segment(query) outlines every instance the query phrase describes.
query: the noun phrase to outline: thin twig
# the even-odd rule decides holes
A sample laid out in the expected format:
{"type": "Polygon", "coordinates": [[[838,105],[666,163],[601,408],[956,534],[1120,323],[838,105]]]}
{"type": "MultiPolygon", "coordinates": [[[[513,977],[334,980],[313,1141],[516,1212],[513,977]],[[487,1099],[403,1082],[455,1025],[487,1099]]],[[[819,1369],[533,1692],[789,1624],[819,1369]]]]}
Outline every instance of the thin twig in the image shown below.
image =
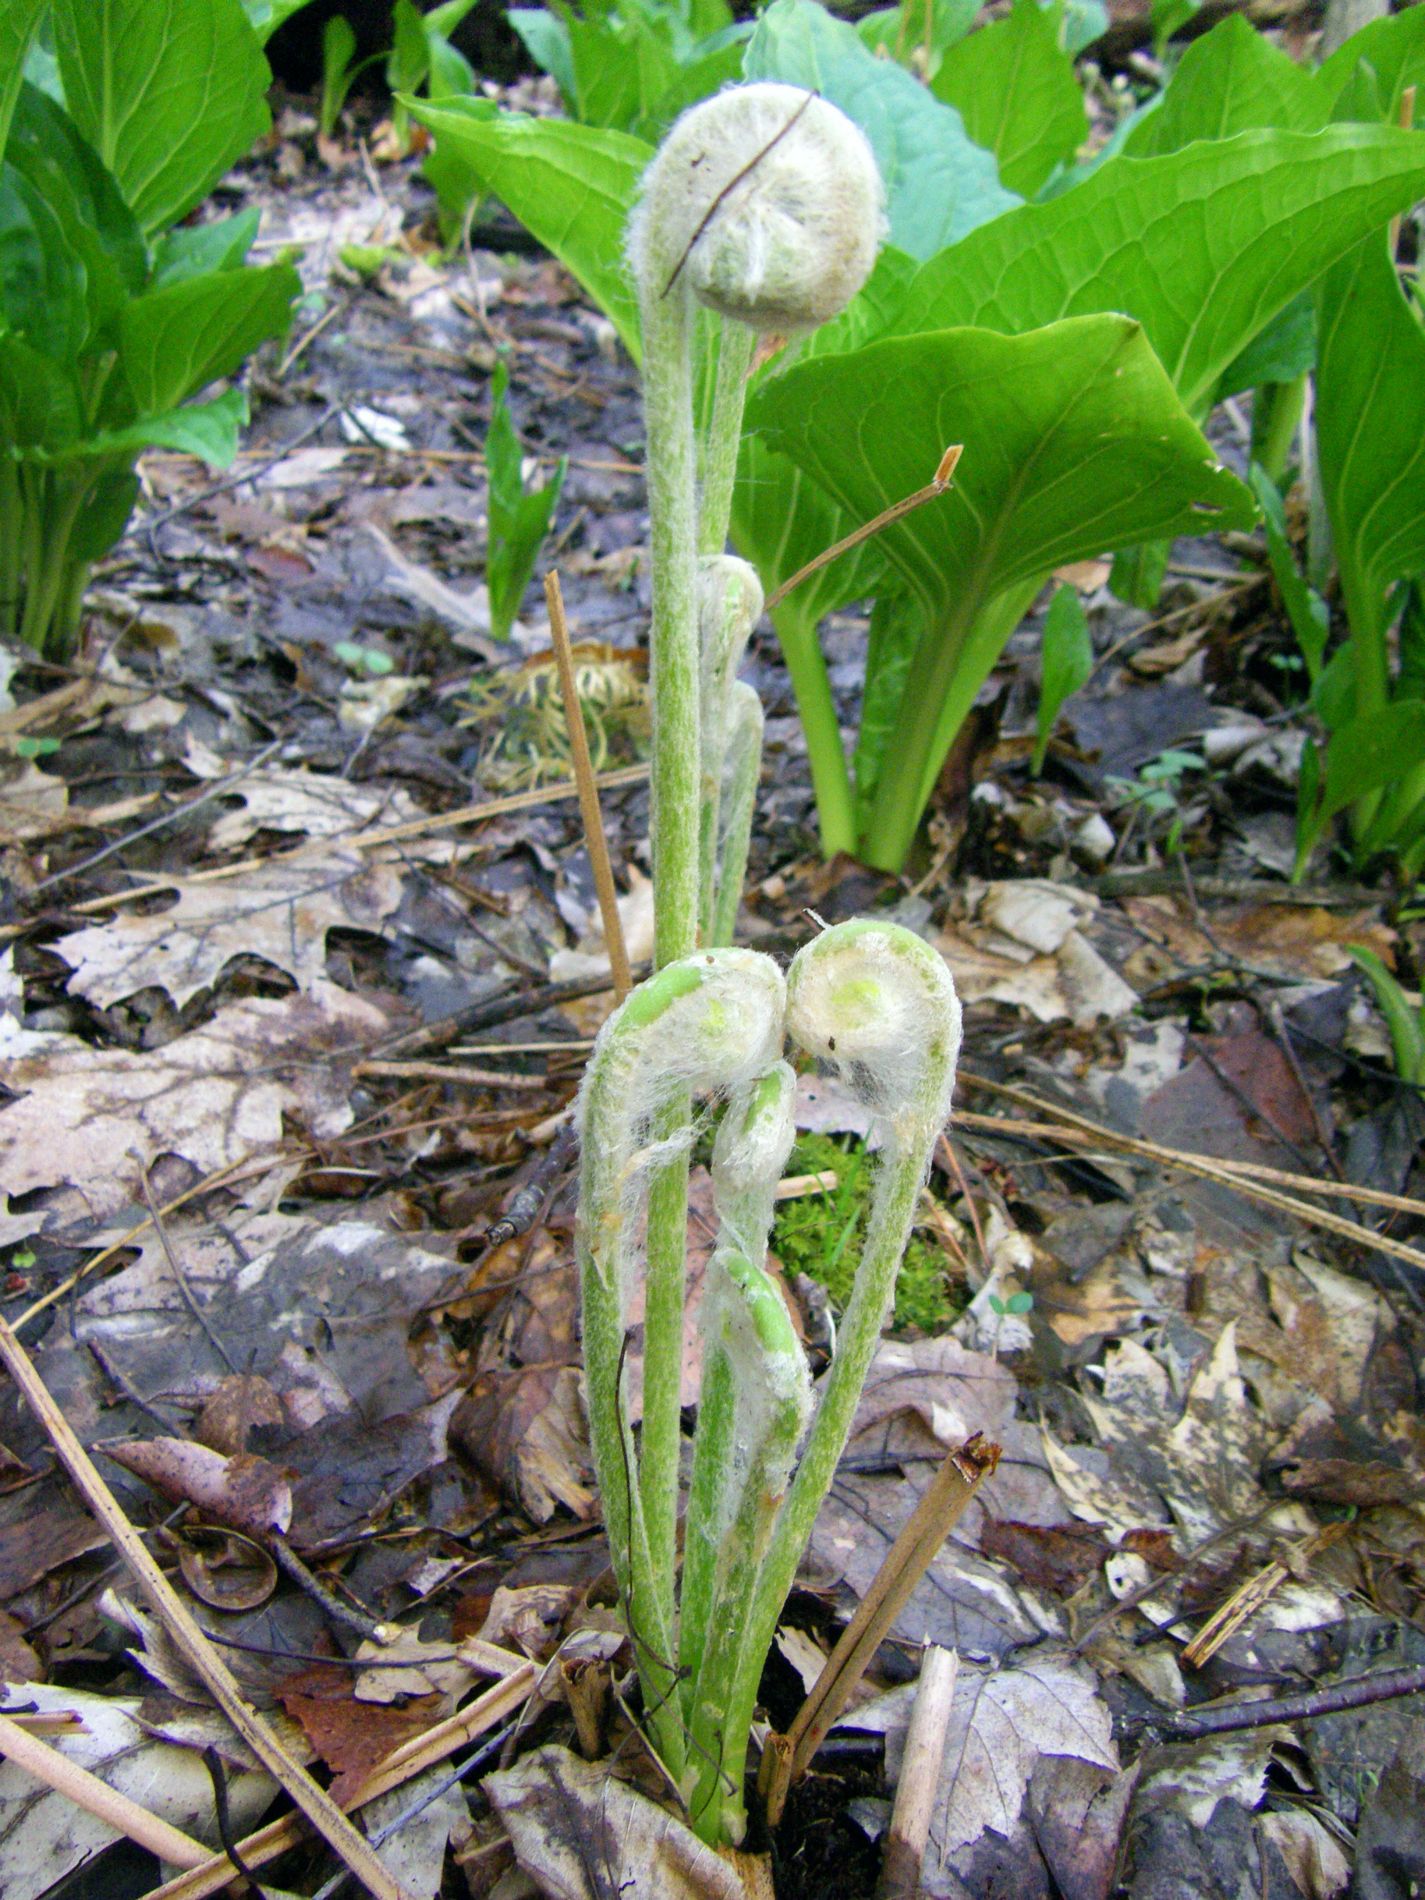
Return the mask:
{"type": "Polygon", "coordinates": [[[545,1077],[497,1071],[466,1065],[417,1060],[394,1060],[390,1061],[364,1061],[353,1066],[351,1073],[354,1078],[377,1077],[411,1078],[444,1082],[459,1082],[512,1091],[543,1092],[551,1086],[545,1077]]]}
{"type": "Polygon", "coordinates": [[[777,1826],[791,1782],[805,1770],[900,1613],[954,1525],[998,1463],[1001,1448],[976,1434],[948,1455],[883,1560],[870,1588],[838,1641],[787,1735],[772,1737],[759,1774],[769,1827],[777,1826]]]}
{"type": "Polygon", "coordinates": [[[1192,1738],[1318,1718],[1425,1692],[1425,1665],[1416,1665],[1357,1678],[1299,1694],[1259,1700],[1241,1700],[1220,1706],[1150,1718],[1148,1725],[1178,1735],[1192,1738]]]}
{"type": "Polygon", "coordinates": [[[569,634],[557,569],[551,569],[545,576],[544,587],[575,776],[585,834],[603,926],[616,1002],[621,1004],[633,985],[593,768],[573,666],[569,634]]]}
{"type": "Polygon", "coordinates": [[[148,1166],[143,1166],[140,1171],[141,1191],[150,1219],[159,1241],[171,1274],[186,1308],[229,1374],[236,1374],[237,1366],[222,1340],[195,1297],[170,1241],[163,1217],[154,1197],[148,1166]]]}
{"type": "Polygon", "coordinates": [[[216,1652],[118,1504],[8,1324],[0,1318],[0,1355],[18,1388],[44,1426],[60,1460],[77,1490],[117,1547],[139,1587],[163,1623],[176,1648],[202,1680],[234,1728],[332,1848],[378,1900],[407,1900],[403,1891],[349,1820],[285,1749],[270,1728],[253,1711],[223,1659],[216,1652]]]}
{"type": "Polygon", "coordinates": [[[921,1892],[922,1865],[941,1777],[942,1762],[958,1670],[958,1653],[932,1644],[923,1651],[919,1684],[908,1730],[902,1766],[876,1894],[878,1900],[913,1900],[921,1892]]]}
{"type": "MultiPolygon", "coordinates": [[[[1167,1148],[1120,1134],[1077,1114],[1010,1085],[992,1081],[960,1067],[961,1082],[1021,1102],[1066,1124],[1056,1131],[1059,1139],[1070,1139],[1066,1130],[1075,1129],[1086,1133],[1107,1150],[1138,1155],[1227,1186],[1249,1198],[1293,1215],[1313,1226],[1346,1238],[1366,1249],[1386,1253],[1425,1270],[1425,1252],[1338,1215],[1261,1184],[1262,1169],[1254,1165],[1234,1164],[1167,1148]]],[[[1333,1183],[1311,1185],[1311,1191],[1343,1196],[1348,1191],[1333,1183]]],[[[962,1125],[968,1125],[968,1118],[960,1117],[962,1125]]]]}
{"type": "Polygon", "coordinates": [[[822,552],[774,590],[765,603],[765,611],[770,613],[801,582],[862,542],[911,512],[946,492],[963,451],[963,445],[950,445],[946,450],[930,483],[894,504],[822,552]]]}
{"type": "Polygon", "coordinates": [[[181,803],[75,864],[42,880],[31,888],[30,895],[34,896],[60,883],[79,877],[136,842],[187,816],[204,805],[229,793],[238,783],[260,767],[285,742],[279,739],[271,742],[238,770],[208,787],[191,799],[181,803]]]}
{"type": "Polygon", "coordinates": [[[209,1851],[204,1845],[158,1817],[22,1727],[5,1714],[0,1714],[0,1752],[28,1775],[163,1860],[187,1868],[199,1866],[209,1859],[209,1851]]]}
{"type": "MultiPolygon", "coordinates": [[[[392,1752],[363,1781],[346,1805],[353,1810],[408,1782],[502,1720],[527,1700],[536,1684],[536,1665],[527,1663],[462,1710],[392,1752]]],[[[236,1872],[226,1855],[217,1855],[155,1890],[146,1900],[201,1900],[228,1884],[236,1872]]],[[[239,1845],[245,1865],[253,1869],[265,1865],[301,1842],[302,1830],[299,1817],[289,1814],[246,1837],[239,1845]]]]}
{"type": "MultiPolygon", "coordinates": [[[[534,790],[506,795],[392,826],[334,834],[323,842],[333,848],[346,844],[363,851],[504,815],[578,797],[578,785],[571,779],[534,790]]],[[[310,850],[309,842],[288,851],[252,857],[185,876],[186,884],[219,882],[287,861],[310,850]]],[[[174,880],[159,878],[149,883],[70,906],[74,915],[98,915],[121,905],[173,890],[174,880]]],[[[617,789],[646,782],[650,771],[646,764],[618,768],[598,775],[596,783],[600,790],[617,789]]],[[[0,932],[0,941],[17,934],[27,926],[11,926],[0,932]]]]}

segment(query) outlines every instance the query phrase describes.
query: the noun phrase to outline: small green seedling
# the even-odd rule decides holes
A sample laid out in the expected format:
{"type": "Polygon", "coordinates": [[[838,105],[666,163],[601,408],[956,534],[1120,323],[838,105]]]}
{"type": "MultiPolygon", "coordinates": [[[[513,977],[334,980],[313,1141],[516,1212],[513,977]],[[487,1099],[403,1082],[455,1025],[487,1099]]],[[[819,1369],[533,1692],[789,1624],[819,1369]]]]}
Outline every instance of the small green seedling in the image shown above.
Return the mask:
{"type": "Polygon", "coordinates": [[[488,489],[488,541],[486,571],[492,635],[501,641],[508,639],[533,573],[538,554],[557,506],[567,468],[567,457],[561,458],[549,483],[532,490],[525,488],[525,455],[511,420],[507,400],[509,368],[502,355],[492,376],[492,410],[485,448],[488,489]]]}
{"type": "Polygon", "coordinates": [[[1425,1087],[1425,1003],[1415,1004],[1375,952],[1365,946],[1349,945],[1349,954],[1368,979],[1388,1029],[1397,1074],[1402,1081],[1415,1087],[1425,1087]]]}
{"type": "Polygon", "coordinates": [[[1184,778],[1187,773],[1205,769],[1205,761],[1200,754],[1171,748],[1140,768],[1135,779],[1106,774],[1106,781],[1117,807],[1148,818],[1172,817],[1163,845],[1170,856],[1180,850],[1184,817],[1181,805],[1184,778]]]}
{"type": "Polygon", "coordinates": [[[354,642],[344,641],[335,644],[331,651],[353,674],[374,677],[386,676],[393,672],[396,663],[391,656],[379,648],[367,647],[354,642]]]}
{"type": "Polygon", "coordinates": [[[995,1294],[989,1294],[989,1304],[992,1311],[998,1318],[1027,1315],[1033,1309],[1034,1299],[1032,1293],[1025,1291],[1019,1291],[1005,1298],[995,1294]]]}
{"type": "Polygon", "coordinates": [[[13,750],[18,757],[33,760],[50,756],[59,751],[62,741],[52,736],[36,736],[24,735],[16,739],[13,744],[13,750]]]}
{"type": "Polygon", "coordinates": [[[1036,741],[1030,771],[1037,777],[1042,771],[1055,721],[1065,701],[1087,684],[1094,667],[1094,651],[1086,615],[1075,589],[1068,585],[1060,585],[1046,613],[1041,645],[1042,675],[1036,741]]]}

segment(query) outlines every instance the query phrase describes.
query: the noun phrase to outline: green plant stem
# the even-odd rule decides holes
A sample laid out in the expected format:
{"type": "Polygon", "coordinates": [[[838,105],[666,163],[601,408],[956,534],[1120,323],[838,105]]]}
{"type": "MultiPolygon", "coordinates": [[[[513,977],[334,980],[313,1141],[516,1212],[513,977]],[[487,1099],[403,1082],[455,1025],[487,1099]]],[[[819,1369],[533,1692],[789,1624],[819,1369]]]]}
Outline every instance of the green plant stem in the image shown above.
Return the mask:
{"type": "Polygon", "coordinates": [[[850,776],[835,705],[814,615],[800,606],[794,593],[770,614],[789,672],[806,743],[818,815],[822,853],[827,859],[840,852],[853,853],[857,847],[855,809],[850,776]]]}
{"type": "Polygon", "coordinates": [[[654,251],[643,292],[644,384],[647,441],[646,464],[651,523],[652,628],[651,635],[651,681],[653,712],[652,789],[652,843],[655,898],[655,964],[659,968],[696,948],[699,874],[699,699],[700,665],[697,601],[697,536],[688,294],[680,283],[663,296],[664,258],[654,251]]]}
{"type": "Polygon", "coordinates": [[[715,900],[709,941],[716,946],[733,943],[743,890],[762,758],[764,721],[760,700],[754,688],[740,681],[734,687],[728,721],[725,777],[721,804],[722,820],[715,900]]]}
{"type": "MultiPolygon", "coordinates": [[[[642,1509],[652,1569],[651,1581],[658,1626],[668,1633],[664,1657],[673,1657],[676,1625],[677,1517],[681,1446],[681,1388],[688,1179],[688,1158],[686,1149],[654,1174],[649,1193],[646,1258],[642,1451],[640,1481],[642,1509]]],[[[662,1759],[676,1779],[682,1772],[683,1739],[676,1696],[652,1711],[662,1759]]],[[[654,1139],[676,1137],[690,1119],[690,1101],[686,1095],[667,1108],[654,1126],[654,1139]]]]}
{"type": "Polygon", "coordinates": [[[634,1644],[636,1663],[660,1743],[671,1697],[676,1702],[672,1618],[666,1606],[666,1593],[656,1587],[656,1568],[644,1516],[638,1454],[627,1422],[624,1256],[631,1243],[628,1227],[631,1218],[622,1171],[627,1159],[618,1132],[628,1121],[627,1070],[620,1060],[619,1040],[627,1044],[643,1032],[682,990],[679,971],[660,990],[647,985],[638,1004],[616,1023],[612,1038],[591,1064],[583,1110],[586,1137],[581,1148],[580,1214],[576,1229],[576,1253],[580,1272],[582,1324],[591,1443],[614,1570],[634,1644]]]}
{"type": "Polygon", "coordinates": [[[829,1371],[811,1431],[742,1618],[743,1634],[730,1679],[724,1730],[727,1741],[723,1767],[739,1792],[745,1776],[747,1742],[762,1672],[784,1604],[847,1440],[873,1353],[893,1301],[896,1275],[915,1215],[923,1177],[925,1153],[883,1150],[865,1248],[851,1299],[839,1328],[836,1356],[829,1371]]]}
{"type": "Polygon", "coordinates": [[[1041,589],[1042,576],[1004,591],[974,613],[975,585],[967,584],[963,606],[946,622],[932,626],[919,645],[908,676],[909,681],[886,756],[860,853],[865,862],[879,869],[899,871],[910,848],[948,750],[1008,639],[1041,589]]]}
{"type": "Polygon", "coordinates": [[[18,628],[23,579],[24,515],[17,462],[9,454],[0,453],[0,633],[13,638],[18,628]]]}
{"type": "Polygon", "coordinates": [[[702,487],[698,537],[699,552],[705,555],[722,554],[727,540],[740,444],[747,380],[756,336],[752,328],[727,318],[721,322],[714,397],[702,460],[702,487]]]}
{"type": "Polygon", "coordinates": [[[1307,394],[1308,374],[1304,373],[1288,383],[1268,383],[1260,385],[1254,394],[1251,434],[1251,456],[1263,469],[1277,489],[1282,486],[1290,461],[1293,444],[1304,412],[1307,394]]]}
{"type": "MultiPolygon", "coordinates": [[[[641,291],[653,606],[651,677],[653,709],[652,844],[655,902],[655,966],[689,955],[697,945],[699,888],[700,660],[697,602],[697,542],[689,296],[682,282],[666,290],[674,264],[656,244],[645,263],[641,291]]],[[[656,1619],[670,1643],[675,1629],[674,1598],[681,1421],[680,1397],[687,1207],[687,1154],[659,1169],[651,1183],[648,1218],[641,1494],[656,1600],[656,1619]]],[[[676,1778],[681,1772],[682,1735],[676,1699],[651,1709],[664,1761],[676,1778]]],[[[676,1136],[690,1118],[687,1098],[667,1106],[654,1130],[656,1140],[676,1136]]]]}

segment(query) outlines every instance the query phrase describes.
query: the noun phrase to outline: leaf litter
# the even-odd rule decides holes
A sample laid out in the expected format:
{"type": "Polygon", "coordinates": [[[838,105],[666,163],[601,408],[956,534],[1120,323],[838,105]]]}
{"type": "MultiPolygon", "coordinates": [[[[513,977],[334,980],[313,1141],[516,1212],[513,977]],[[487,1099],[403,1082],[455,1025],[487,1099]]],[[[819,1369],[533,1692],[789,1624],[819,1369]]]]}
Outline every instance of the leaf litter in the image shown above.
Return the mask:
{"type": "MultiPolygon", "coordinates": [[[[481,552],[484,328],[451,301],[460,263],[431,267],[414,300],[363,287],[254,424],[255,478],[216,498],[183,457],[148,457],[148,494],[171,518],[118,549],[95,602],[117,651],[65,688],[20,676],[18,713],[63,741],[46,763],[12,759],[0,790],[0,850],[12,895],[0,988],[4,1292],[42,1373],[253,1697],[345,1790],[491,1685],[476,1645],[539,1659],[539,1735],[502,1731],[505,1765],[397,1827],[403,1881],[430,1895],[517,1856],[550,1891],[605,1891],[656,1866],[662,1892],[722,1893],[730,1878],[670,1815],[631,1721],[582,1422],[567,1177],[540,1178],[603,999],[547,999],[544,985],[603,972],[577,819],[559,799],[444,827],[441,813],[480,804],[492,738],[463,712],[472,658],[489,659],[481,552]],[[386,419],[400,434],[344,443],[340,419],[264,471],[313,401],[386,419]],[[535,1214],[496,1248],[483,1236],[531,1181],[535,1214]],[[614,1778],[567,1749],[589,1709],[614,1778]],[[352,678],[342,645],[390,658],[392,684],[352,678]],[[341,1621],[337,1608],[405,1632],[393,1648],[341,1621]],[[456,1063],[534,1084],[525,1092],[460,1077],[456,1063]],[[275,1562],[283,1540],[316,1577],[315,1591],[275,1562]]],[[[1394,1194],[1420,1193],[1418,1105],[1379,1072],[1385,1046],[1347,954],[1352,942],[1418,971],[1423,931],[1367,893],[1326,889],[1300,902],[1255,875],[1280,849],[1243,768],[1233,815],[1194,802],[1188,871],[1138,837],[1104,873],[1093,783],[1244,714],[1201,665],[1221,631],[1212,602],[1159,683],[1110,669],[1070,712],[1084,767],[1056,784],[1023,777],[1037,634],[1031,623],[1005,656],[1006,722],[974,766],[995,797],[945,801],[930,822],[940,868],[911,899],[857,867],[796,856],[812,815],[799,733],[774,707],[785,676],[765,644],[750,661],[773,711],[745,934],[793,947],[803,904],[831,919],[893,899],[946,950],[969,1010],[961,1122],[929,1185],[947,1279],[972,1299],[948,1336],[884,1341],[780,1642],[810,1672],[952,1446],[978,1429],[1004,1446],[999,1471],[929,1567],[836,1740],[870,1747],[870,1795],[857,1802],[832,1750],[812,1778],[834,1807],[827,1851],[844,1857],[884,1821],[925,1639],[962,1655],[924,1891],[1127,1892],[1338,1892],[1358,1826],[1362,1891],[1418,1809],[1418,1701],[1186,1740],[1174,1725],[1197,1706],[1416,1665],[1425,1558],[1419,1274],[1369,1245],[1375,1221],[1418,1239],[1419,1212],[1332,1201],[1367,1227],[1356,1242],[1112,1144],[1114,1132],[1394,1194]],[[1220,1610],[1241,1615],[1200,1665],[1182,1649],[1220,1610]],[[1094,1146],[1054,1136],[1060,1111],[1109,1131],[1094,1146]],[[995,1083],[1031,1090],[1040,1110],[985,1097],[995,1083]]],[[[176,1825],[212,1841],[216,1814],[195,1728],[206,1699],[152,1617],[122,1599],[101,1533],[54,1476],[43,1435],[7,1390],[0,1404],[0,1652],[11,1679],[3,1704],[77,1712],[91,1741],[163,1773],[176,1825]],[[154,1720],[153,1688],[191,1702],[154,1720]]],[[[571,449],[560,565],[579,637],[636,651],[645,636],[636,390],[556,271],[479,254],[525,427],[571,449]]],[[[101,1842],[71,1803],[42,1794],[48,1821],[0,1834],[0,1887],[37,1895],[101,1842]]],[[[364,179],[313,172],[273,207],[310,236],[373,213],[364,179]]],[[[629,923],[646,923],[646,791],[634,784],[604,800],[629,923]]],[[[855,687],[864,636],[851,616],[824,629],[833,679],[855,687]]],[[[802,1078],[804,1126],[848,1127],[834,1084],[802,1078]]],[[[237,1762],[227,1777],[234,1826],[255,1820],[237,1762]]],[[[406,206],[413,173],[385,168],[386,210],[406,206]]],[[[696,1402],[699,1355],[690,1329],[683,1397],[696,1402]]],[[[781,1728],[786,1695],[772,1666],[763,1690],[781,1728]]],[[[815,1343],[811,1288],[789,1290],[815,1343]]],[[[311,1857],[282,1875],[310,1891],[311,1857]]]]}

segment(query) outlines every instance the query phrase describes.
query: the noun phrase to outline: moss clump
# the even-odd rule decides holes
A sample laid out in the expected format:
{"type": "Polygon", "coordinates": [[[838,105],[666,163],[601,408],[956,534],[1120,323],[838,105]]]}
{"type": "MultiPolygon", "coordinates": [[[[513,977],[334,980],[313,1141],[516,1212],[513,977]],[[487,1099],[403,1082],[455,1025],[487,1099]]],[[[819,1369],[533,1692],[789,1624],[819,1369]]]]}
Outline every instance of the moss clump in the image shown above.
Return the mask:
{"type": "MultiPolygon", "coordinates": [[[[824,1286],[839,1311],[849,1300],[872,1199],[873,1163],[861,1142],[853,1138],[806,1134],[794,1146],[786,1170],[788,1174],[836,1173],[838,1186],[777,1203],[770,1243],[790,1277],[803,1272],[824,1286]]],[[[898,1276],[893,1324],[898,1329],[914,1327],[928,1333],[944,1329],[966,1305],[950,1275],[942,1248],[913,1235],[898,1276]]]]}

